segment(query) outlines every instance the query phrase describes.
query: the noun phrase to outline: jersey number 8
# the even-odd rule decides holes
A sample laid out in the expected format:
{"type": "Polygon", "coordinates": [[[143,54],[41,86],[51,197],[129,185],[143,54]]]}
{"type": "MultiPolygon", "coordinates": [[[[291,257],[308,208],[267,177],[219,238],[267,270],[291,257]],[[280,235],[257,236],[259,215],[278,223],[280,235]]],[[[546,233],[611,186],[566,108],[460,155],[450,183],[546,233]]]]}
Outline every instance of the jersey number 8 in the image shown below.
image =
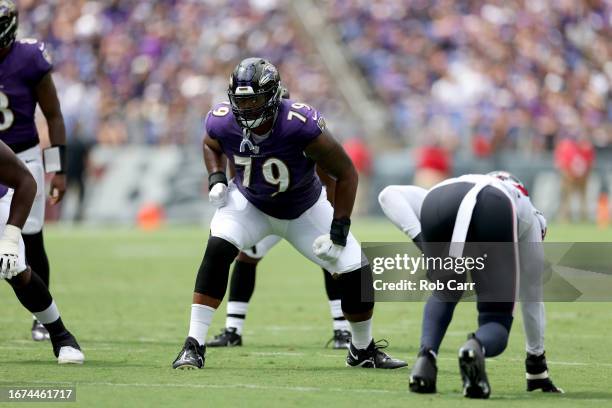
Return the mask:
{"type": "Polygon", "coordinates": [[[0,91],[0,131],[4,131],[8,129],[12,126],[14,119],[14,115],[12,111],[8,109],[9,105],[9,101],[7,95],[0,91]]]}
{"type": "MultiPolygon", "coordinates": [[[[278,186],[278,190],[270,196],[273,197],[277,194],[285,191],[289,188],[290,180],[289,171],[287,166],[282,160],[275,158],[269,158],[263,163],[262,170],[264,178],[268,183],[278,186]]],[[[242,179],[242,185],[247,188],[250,186],[250,182],[252,169],[252,158],[248,157],[234,156],[235,165],[244,167],[244,171],[242,179]]]]}

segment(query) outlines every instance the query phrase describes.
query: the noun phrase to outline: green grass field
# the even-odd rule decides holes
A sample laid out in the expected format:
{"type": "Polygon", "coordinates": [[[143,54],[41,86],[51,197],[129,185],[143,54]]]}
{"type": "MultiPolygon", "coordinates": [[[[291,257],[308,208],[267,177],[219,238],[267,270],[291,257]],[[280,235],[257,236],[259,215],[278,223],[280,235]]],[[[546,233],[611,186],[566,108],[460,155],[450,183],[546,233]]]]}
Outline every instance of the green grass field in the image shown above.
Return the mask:
{"type": "MultiPolygon", "coordinates": [[[[57,366],[48,343],[35,343],[30,340],[30,315],[21,307],[7,284],[0,287],[0,384],[31,385],[41,384],[76,385],[78,403],[65,403],[68,407],[163,406],[332,406],[432,406],[441,407],[504,406],[555,407],[612,406],[612,316],[609,303],[557,303],[548,305],[547,353],[552,377],[567,392],[564,396],[524,392],[524,340],[520,315],[516,319],[508,349],[501,357],[487,361],[493,395],[489,401],[468,401],[461,396],[456,351],[476,324],[474,304],[460,304],[440,352],[438,394],[429,397],[408,393],[408,369],[389,371],[345,368],[345,352],[323,348],[332,331],[321,271],[284,243],[275,248],[260,265],[256,288],[245,327],[244,348],[209,349],[204,371],[174,371],[170,366],[187,333],[193,283],[207,236],[206,228],[170,228],[151,233],[125,229],[46,228],[46,242],[52,266],[52,290],[66,323],[79,339],[88,360],[83,366],[57,366]]],[[[422,303],[381,303],[376,306],[374,336],[390,340],[389,353],[413,363],[418,346],[422,303]]],[[[612,231],[602,231],[590,226],[551,226],[548,240],[612,241],[612,231]]],[[[382,220],[356,220],[353,230],[362,241],[399,241],[405,238],[382,220]]],[[[224,303],[212,324],[210,335],[215,334],[224,324],[224,303]]]]}

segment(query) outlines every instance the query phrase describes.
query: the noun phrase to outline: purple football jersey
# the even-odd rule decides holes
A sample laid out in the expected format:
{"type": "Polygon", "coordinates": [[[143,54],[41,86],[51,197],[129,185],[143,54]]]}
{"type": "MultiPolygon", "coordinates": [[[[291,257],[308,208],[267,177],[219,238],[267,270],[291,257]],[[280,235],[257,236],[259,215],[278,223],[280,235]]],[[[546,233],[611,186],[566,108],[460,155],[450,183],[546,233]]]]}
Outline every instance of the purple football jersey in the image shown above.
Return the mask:
{"type": "Polygon", "coordinates": [[[4,197],[8,191],[8,187],[5,186],[0,184],[0,198],[4,197]]]}
{"type": "Polygon", "coordinates": [[[295,219],[312,206],[320,197],[322,185],[315,171],[315,163],[304,155],[304,148],[321,134],[324,122],[319,112],[307,105],[283,99],[279,108],[274,126],[267,138],[258,143],[251,136],[248,143],[243,141],[243,130],[237,123],[228,103],[216,104],[208,114],[206,120],[206,130],[209,136],[219,142],[225,154],[234,165],[236,169],[235,183],[241,192],[256,208],[273,217],[281,219],[295,219]]]}
{"type": "Polygon", "coordinates": [[[0,62],[0,139],[8,144],[19,144],[38,141],[38,136],[34,119],[35,109],[38,101],[35,92],[35,87],[40,81],[52,68],[52,64],[47,52],[43,43],[33,40],[21,40],[14,43],[9,53],[0,62]]]}

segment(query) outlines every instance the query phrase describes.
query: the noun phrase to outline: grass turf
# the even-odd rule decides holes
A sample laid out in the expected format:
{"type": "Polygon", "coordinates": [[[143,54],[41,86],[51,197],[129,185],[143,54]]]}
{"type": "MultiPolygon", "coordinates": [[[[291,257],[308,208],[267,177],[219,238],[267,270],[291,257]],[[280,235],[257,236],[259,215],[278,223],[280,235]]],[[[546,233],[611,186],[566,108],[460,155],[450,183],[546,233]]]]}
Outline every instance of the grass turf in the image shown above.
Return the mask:
{"type": "MultiPolygon", "coordinates": [[[[367,406],[414,406],[457,407],[481,405],[547,407],[612,406],[612,338],[608,334],[612,321],[608,303],[560,303],[548,304],[547,353],[553,380],[568,391],[564,396],[524,392],[524,342],[520,314],[516,319],[508,349],[501,357],[486,361],[492,388],[491,401],[468,401],[461,396],[456,351],[477,322],[473,303],[459,305],[440,352],[438,394],[429,397],[407,392],[408,369],[389,371],[351,369],[344,367],[345,352],[323,348],[332,331],[321,271],[284,242],[274,248],[260,264],[256,290],[249,310],[242,349],[209,349],[204,371],[176,371],[169,368],[187,333],[192,288],[207,236],[207,227],[175,227],[149,233],[127,229],[48,227],[45,238],[52,266],[51,288],[66,323],[80,341],[87,358],[85,366],[57,366],[48,343],[33,343],[29,338],[29,315],[19,304],[8,285],[0,286],[0,385],[73,384],[77,389],[77,402],[64,404],[69,407],[154,406],[367,406]]],[[[375,306],[374,337],[390,340],[389,354],[413,362],[418,346],[422,303],[382,303],[375,306]]],[[[586,225],[550,227],[548,240],[565,241],[612,241],[612,232],[586,225]]],[[[353,230],[362,241],[400,241],[405,238],[384,220],[356,220],[353,230]]],[[[209,336],[215,334],[224,324],[225,303],[215,317],[209,336]]]]}

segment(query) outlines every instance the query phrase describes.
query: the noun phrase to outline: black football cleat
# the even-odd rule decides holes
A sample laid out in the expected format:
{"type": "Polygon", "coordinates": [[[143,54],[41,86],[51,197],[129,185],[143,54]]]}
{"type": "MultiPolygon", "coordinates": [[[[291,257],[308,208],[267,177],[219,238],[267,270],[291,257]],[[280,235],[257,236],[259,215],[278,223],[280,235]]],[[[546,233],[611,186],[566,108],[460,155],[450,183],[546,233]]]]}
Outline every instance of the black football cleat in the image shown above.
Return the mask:
{"type": "Polygon", "coordinates": [[[420,349],[417,359],[412,369],[409,379],[409,390],[416,393],[435,393],[436,391],[437,370],[436,359],[436,354],[430,349],[420,349]]]}
{"type": "Polygon", "coordinates": [[[326,347],[333,343],[333,349],[348,349],[351,341],[351,332],[347,330],[334,330],[332,338],[326,343],[326,347]]]}
{"type": "Polygon", "coordinates": [[[242,339],[241,335],[237,333],[237,329],[232,327],[228,327],[221,330],[220,334],[215,336],[212,340],[206,343],[207,346],[212,347],[227,347],[242,346],[242,339]]]}
{"type": "Polygon", "coordinates": [[[381,340],[376,343],[372,340],[368,347],[365,349],[356,349],[352,343],[349,345],[347,358],[346,359],[346,365],[352,367],[390,369],[394,369],[407,366],[407,362],[393,358],[380,350],[388,347],[388,342],[385,340],[381,340]],[[384,345],[379,345],[378,342],[384,342],[384,345]]]}
{"type": "Polygon", "coordinates": [[[545,353],[539,356],[528,353],[525,362],[527,386],[527,391],[541,390],[542,392],[555,393],[564,393],[563,389],[556,387],[550,378],[548,372],[545,353]]]}
{"type": "Polygon", "coordinates": [[[31,330],[32,341],[41,341],[50,340],[50,336],[49,333],[42,323],[41,323],[36,319],[34,319],[33,322],[31,330]]]}
{"type": "Polygon", "coordinates": [[[70,332],[66,330],[62,333],[56,336],[51,336],[50,338],[55,356],[58,357],[60,349],[63,347],[71,347],[80,350],[80,347],[76,339],[70,332]]]}
{"type": "Polygon", "coordinates": [[[204,367],[206,346],[204,345],[201,346],[193,337],[187,337],[184,344],[183,348],[171,366],[175,369],[200,369],[204,367]]]}
{"type": "Polygon", "coordinates": [[[487,399],[490,395],[490,387],[485,369],[485,356],[482,346],[473,333],[468,335],[468,339],[459,350],[459,366],[463,383],[463,393],[466,398],[487,399]]]}

